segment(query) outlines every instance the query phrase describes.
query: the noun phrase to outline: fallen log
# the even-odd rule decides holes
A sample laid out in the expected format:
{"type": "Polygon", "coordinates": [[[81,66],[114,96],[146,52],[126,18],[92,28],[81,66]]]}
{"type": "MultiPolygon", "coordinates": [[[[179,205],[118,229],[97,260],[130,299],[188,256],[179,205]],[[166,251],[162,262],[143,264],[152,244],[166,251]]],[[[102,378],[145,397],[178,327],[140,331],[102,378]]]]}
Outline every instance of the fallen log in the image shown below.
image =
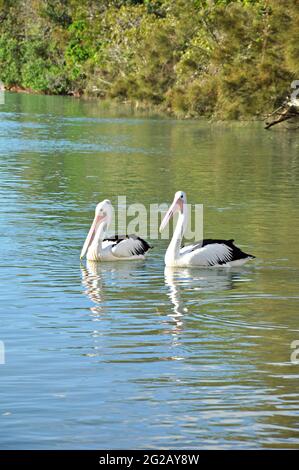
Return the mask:
{"type": "Polygon", "coordinates": [[[297,99],[291,99],[290,101],[286,101],[283,105],[278,108],[272,113],[268,116],[268,118],[272,116],[273,116],[273,120],[265,123],[265,129],[269,129],[273,126],[282,122],[287,121],[294,118],[299,118],[299,100],[297,99]]]}

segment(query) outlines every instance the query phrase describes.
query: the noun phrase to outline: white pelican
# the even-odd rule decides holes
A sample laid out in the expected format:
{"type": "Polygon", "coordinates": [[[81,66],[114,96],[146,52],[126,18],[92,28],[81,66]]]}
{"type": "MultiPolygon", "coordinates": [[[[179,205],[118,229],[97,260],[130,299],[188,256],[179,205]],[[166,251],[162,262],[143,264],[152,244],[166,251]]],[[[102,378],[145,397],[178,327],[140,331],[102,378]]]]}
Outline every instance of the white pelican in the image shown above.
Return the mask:
{"type": "Polygon", "coordinates": [[[94,219],[82,249],[80,259],[81,259],[86,255],[88,261],[112,261],[129,260],[144,259],[144,255],[151,247],[146,241],[135,235],[127,235],[121,236],[117,235],[106,239],[104,237],[106,231],[112,219],[112,206],[110,200],[105,199],[96,206],[94,219]]]}
{"type": "Polygon", "coordinates": [[[174,231],[173,236],[165,255],[165,262],[166,266],[191,267],[208,267],[212,266],[221,267],[226,267],[241,266],[249,260],[256,257],[243,252],[233,244],[233,239],[228,240],[214,239],[205,239],[192,245],[181,247],[181,242],[186,229],[187,217],[187,200],[186,195],[182,190],[175,193],[173,202],[166,214],[160,226],[160,232],[164,229],[170,218],[178,211],[179,215],[176,227],[174,231]]]}

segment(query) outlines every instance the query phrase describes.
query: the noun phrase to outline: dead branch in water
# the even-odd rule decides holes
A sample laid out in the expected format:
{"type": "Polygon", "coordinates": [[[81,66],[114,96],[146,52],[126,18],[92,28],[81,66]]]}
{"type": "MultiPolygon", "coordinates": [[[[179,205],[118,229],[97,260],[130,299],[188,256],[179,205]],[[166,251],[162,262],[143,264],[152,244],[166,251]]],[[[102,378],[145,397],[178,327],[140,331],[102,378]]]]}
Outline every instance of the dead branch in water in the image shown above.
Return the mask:
{"type": "Polygon", "coordinates": [[[276,115],[278,116],[271,121],[270,122],[266,122],[265,129],[269,129],[273,126],[279,123],[290,120],[290,119],[298,117],[299,119],[299,104],[298,106],[289,101],[288,101],[271,113],[268,117],[274,116],[276,115]],[[283,109],[283,111],[279,113],[280,109],[283,109]]]}

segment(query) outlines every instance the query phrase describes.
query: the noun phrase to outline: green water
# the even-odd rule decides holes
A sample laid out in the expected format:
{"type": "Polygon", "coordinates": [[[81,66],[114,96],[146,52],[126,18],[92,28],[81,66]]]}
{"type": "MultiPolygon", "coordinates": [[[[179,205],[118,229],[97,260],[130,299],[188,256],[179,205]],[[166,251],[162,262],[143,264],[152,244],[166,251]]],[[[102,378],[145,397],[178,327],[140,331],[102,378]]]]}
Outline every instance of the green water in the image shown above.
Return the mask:
{"type": "Polygon", "coordinates": [[[211,125],[205,122],[171,120],[132,115],[126,110],[68,98],[7,94],[5,104],[0,106],[0,235],[1,257],[0,282],[0,338],[5,347],[5,364],[0,364],[0,445],[2,449],[119,448],[299,448],[299,365],[290,362],[292,340],[299,340],[299,246],[298,242],[299,134],[280,130],[264,131],[261,125],[211,125]],[[204,203],[204,233],[206,237],[233,238],[241,248],[257,256],[257,260],[237,270],[192,270],[164,271],[163,257],[167,244],[165,240],[154,240],[154,248],[146,262],[103,264],[92,270],[80,265],[79,256],[97,202],[108,197],[115,205],[118,195],[126,195],[128,203],[170,203],[176,190],[186,190],[189,203],[204,203]]]}

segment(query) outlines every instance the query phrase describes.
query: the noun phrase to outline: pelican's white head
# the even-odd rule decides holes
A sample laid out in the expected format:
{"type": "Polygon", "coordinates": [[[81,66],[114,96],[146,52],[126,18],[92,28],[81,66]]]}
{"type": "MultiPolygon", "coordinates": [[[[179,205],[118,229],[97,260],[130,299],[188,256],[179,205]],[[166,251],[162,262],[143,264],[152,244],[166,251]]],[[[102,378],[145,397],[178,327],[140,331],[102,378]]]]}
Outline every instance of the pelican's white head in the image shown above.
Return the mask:
{"type": "Polygon", "coordinates": [[[184,206],[187,202],[187,200],[186,193],[182,191],[177,191],[174,196],[173,202],[172,203],[165,216],[164,217],[160,226],[160,232],[162,232],[172,216],[178,211],[182,214],[183,212],[184,206]]]}
{"type": "Polygon", "coordinates": [[[113,212],[111,201],[106,199],[101,202],[97,204],[95,211],[95,216],[92,224],[84,244],[80,256],[80,260],[84,257],[94,240],[100,240],[102,235],[106,230],[111,221],[112,217],[112,210],[113,212]]]}

